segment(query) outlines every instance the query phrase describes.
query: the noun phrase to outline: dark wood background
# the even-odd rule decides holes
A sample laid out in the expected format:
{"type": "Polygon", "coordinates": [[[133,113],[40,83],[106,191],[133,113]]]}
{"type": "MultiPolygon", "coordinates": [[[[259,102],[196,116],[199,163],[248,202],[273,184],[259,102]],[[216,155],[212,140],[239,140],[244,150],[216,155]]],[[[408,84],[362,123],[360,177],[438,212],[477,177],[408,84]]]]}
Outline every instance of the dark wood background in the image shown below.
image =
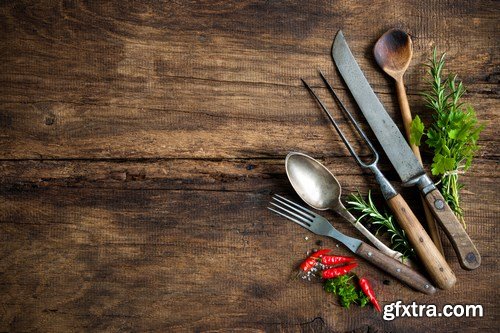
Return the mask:
{"type": "MultiPolygon", "coordinates": [[[[101,331],[320,332],[400,332],[495,331],[499,327],[498,219],[498,143],[499,3],[494,1],[169,1],[0,1],[0,331],[35,331],[58,332],[101,331]],[[446,256],[459,281],[453,289],[429,297],[411,290],[362,261],[356,273],[370,277],[382,305],[399,300],[424,304],[481,304],[484,308],[484,318],[402,318],[386,322],[370,307],[345,310],[317,284],[309,285],[288,278],[294,267],[319,240],[340,254],[348,254],[332,240],[315,236],[266,210],[272,192],[296,198],[284,174],[284,156],[290,151],[304,151],[324,162],[338,177],[346,194],[358,189],[365,194],[369,188],[380,199],[373,177],[359,169],[298,79],[305,78],[326,97],[316,70],[322,68],[346,101],[350,101],[329,57],[332,40],[338,29],[342,29],[367,78],[395,121],[401,124],[393,82],[378,69],[372,56],[372,47],[379,36],[390,27],[403,28],[413,36],[414,58],[405,78],[413,113],[431,121],[419,93],[426,88],[423,66],[434,46],[447,54],[447,68],[460,76],[468,91],[465,97],[486,127],[479,143],[481,148],[470,171],[461,177],[467,188],[462,192],[468,231],[482,255],[482,267],[472,272],[461,270],[448,241],[444,241],[446,256]]],[[[360,237],[355,230],[329,211],[325,215],[344,233],[360,237]]],[[[403,189],[404,195],[421,217],[416,190],[403,189]]],[[[397,176],[384,156],[381,167],[397,186],[397,176]]],[[[432,157],[427,153],[423,155],[428,168],[432,157]]]]}

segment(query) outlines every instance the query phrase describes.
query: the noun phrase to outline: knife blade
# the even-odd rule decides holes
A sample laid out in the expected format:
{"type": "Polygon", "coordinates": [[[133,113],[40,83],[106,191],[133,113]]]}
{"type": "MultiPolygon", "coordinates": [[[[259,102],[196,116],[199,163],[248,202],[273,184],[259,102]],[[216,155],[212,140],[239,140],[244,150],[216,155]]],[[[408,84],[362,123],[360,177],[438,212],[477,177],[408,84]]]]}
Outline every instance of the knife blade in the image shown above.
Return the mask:
{"type": "Polygon", "coordinates": [[[474,269],[479,267],[481,258],[476,248],[460,223],[432,181],[418,161],[399,129],[389,115],[380,101],[375,94],[356,61],[340,29],[335,38],[332,48],[332,57],[342,77],[371,128],[402,181],[403,186],[417,186],[424,196],[427,204],[449,238],[459,259],[461,266],[465,269],[474,269]]]}
{"type": "Polygon", "coordinates": [[[425,172],[421,166],[396,125],[392,120],[370,86],[354,58],[341,31],[339,31],[335,40],[332,50],[333,57],[343,78],[377,138],[400,177],[403,183],[406,183],[425,174],[425,172]]]}

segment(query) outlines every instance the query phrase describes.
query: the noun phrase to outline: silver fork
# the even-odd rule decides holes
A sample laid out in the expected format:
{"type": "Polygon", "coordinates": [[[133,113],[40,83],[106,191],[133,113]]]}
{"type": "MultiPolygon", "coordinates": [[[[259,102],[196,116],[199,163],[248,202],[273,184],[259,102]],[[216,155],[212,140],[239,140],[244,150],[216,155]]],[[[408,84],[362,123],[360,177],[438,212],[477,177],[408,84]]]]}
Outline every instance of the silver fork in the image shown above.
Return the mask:
{"type": "Polygon", "coordinates": [[[279,195],[274,195],[270,204],[274,207],[268,207],[268,209],[294,222],[316,234],[333,238],[344,244],[349,250],[363,258],[416,290],[420,291],[427,294],[433,294],[436,290],[429,280],[413,269],[403,264],[397,260],[388,256],[371,246],[358,239],[346,236],[333,227],[330,222],[320,215],[315,213],[296,203],[279,195]]]}
{"type": "Polygon", "coordinates": [[[373,173],[378,184],[385,199],[388,200],[398,195],[396,191],[389,181],[387,180],[378,167],[379,155],[373,145],[352,115],[339,98],[332,86],[327,80],[321,71],[319,71],[321,78],[344,114],[345,114],[365,143],[373,156],[370,162],[366,163],[361,159],[352,146],[346,136],[340,128],[338,124],[319,97],[305,81],[301,79],[304,85],[320,106],[327,116],[351,154],[362,168],[368,169],[373,173]]]}

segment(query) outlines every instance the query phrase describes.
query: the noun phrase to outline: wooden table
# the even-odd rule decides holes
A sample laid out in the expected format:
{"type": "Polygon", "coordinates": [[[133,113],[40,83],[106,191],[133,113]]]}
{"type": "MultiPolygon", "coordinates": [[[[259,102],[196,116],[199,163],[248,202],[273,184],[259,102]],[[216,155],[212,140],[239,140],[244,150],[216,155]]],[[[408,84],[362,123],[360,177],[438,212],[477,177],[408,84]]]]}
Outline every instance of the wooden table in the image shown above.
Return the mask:
{"type": "MultiPolygon", "coordinates": [[[[494,331],[499,324],[498,221],[498,136],[499,4],[491,1],[287,1],[117,1],[68,1],[1,1],[0,10],[0,331],[76,332],[80,331],[341,332],[401,332],[494,331]],[[483,318],[402,318],[386,321],[370,307],[344,309],[318,285],[288,279],[297,263],[320,241],[340,254],[348,254],[332,240],[315,236],[266,210],[272,192],[296,198],[285,176],[284,157],[290,151],[304,151],[324,162],[338,177],[346,194],[358,189],[365,194],[372,188],[375,197],[381,198],[372,175],[363,172],[355,163],[299,80],[304,77],[326,98],[316,69],[322,69],[357,113],[331,61],[330,50],[334,34],[341,28],[369,81],[395,121],[401,124],[393,82],[376,67],[371,50],[377,38],[391,26],[408,30],[414,41],[414,58],[405,78],[412,110],[428,123],[431,119],[419,92],[426,89],[424,64],[435,46],[447,55],[447,69],[458,74],[467,89],[465,100],[474,106],[481,121],[486,124],[473,167],[461,178],[465,185],[462,196],[469,233],[483,257],[482,267],[470,272],[460,268],[448,241],[444,240],[445,254],[459,281],[454,288],[431,297],[413,291],[361,260],[356,272],[371,279],[382,305],[401,300],[406,304],[481,304],[485,310],[483,318]]],[[[323,213],[345,234],[361,237],[352,227],[330,212],[323,213]]],[[[422,217],[416,190],[402,189],[403,194],[422,217]]],[[[398,177],[383,155],[381,168],[398,188],[398,177]]],[[[424,152],[426,167],[431,163],[431,154],[424,152]]]]}

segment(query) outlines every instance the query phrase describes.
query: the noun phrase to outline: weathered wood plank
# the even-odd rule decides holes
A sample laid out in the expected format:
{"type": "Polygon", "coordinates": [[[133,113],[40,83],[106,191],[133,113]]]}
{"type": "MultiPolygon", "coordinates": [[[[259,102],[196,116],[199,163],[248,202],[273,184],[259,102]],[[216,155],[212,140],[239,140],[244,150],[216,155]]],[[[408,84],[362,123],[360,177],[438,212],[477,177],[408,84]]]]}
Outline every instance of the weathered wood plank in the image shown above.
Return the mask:
{"type": "MultiPolygon", "coordinates": [[[[284,160],[285,156],[275,159],[245,159],[223,160],[157,159],[129,160],[103,160],[99,161],[77,160],[56,161],[46,160],[3,161],[0,165],[0,185],[4,188],[16,187],[21,188],[36,187],[67,187],[141,189],[235,191],[248,192],[263,191],[270,188],[287,186],[288,182],[286,178],[284,160]]],[[[363,190],[369,187],[377,187],[373,176],[356,165],[352,157],[333,156],[328,157],[312,154],[333,172],[344,187],[350,190],[360,186],[363,190]]],[[[476,162],[468,172],[460,176],[467,188],[474,187],[492,195],[495,190],[494,182],[500,177],[497,161],[476,158],[476,162]]],[[[399,181],[397,175],[390,165],[384,164],[381,169],[394,182],[394,186],[399,187],[399,181]]]]}
{"type": "MultiPolygon", "coordinates": [[[[60,4],[56,2],[53,7],[44,5],[4,4],[1,9],[5,18],[4,47],[0,74],[2,107],[0,158],[9,159],[37,158],[174,157],[261,157],[283,152],[291,142],[300,142],[305,150],[324,146],[316,136],[325,133],[323,119],[299,82],[300,76],[318,85],[317,67],[334,76],[329,52],[332,37],[337,28],[344,28],[363,69],[389,111],[399,121],[391,82],[375,67],[371,51],[375,31],[385,29],[386,21],[372,22],[368,13],[356,7],[308,5],[300,7],[304,16],[293,16],[290,23],[280,22],[297,7],[291,4],[283,6],[252,4],[228,5],[222,3],[191,7],[175,4],[131,7],[126,15],[120,6],[91,5],[78,2],[60,4]],[[262,25],[240,19],[262,15],[264,11],[269,18],[281,17],[281,21],[262,25]],[[193,28],[204,26],[203,33],[193,33],[193,28]],[[217,24],[206,24],[220,16],[217,24]],[[366,25],[353,22],[371,22],[366,25]]],[[[469,22],[478,28],[450,43],[447,29],[437,26],[429,31],[419,29],[421,15],[410,20],[415,27],[415,65],[409,69],[406,81],[412,95],[423,89],[422,67],[417,65],[430,55],[431,44],[444,44],[450,59],[450,68],[464,77],[480,118],[489,125],[484,137],[489,138],[498,124],[496,115],[498,72],[498,43],[482,35],[494,33],[494,12],[485,4],[479,4],[464,18],[456,19],[462,11],[430,2],[430,8],[452,21],[457,30],[469,22]],[[464,51],[460,38],[475,39],[464,51]]],[[[393,17],[402,10],[425,15],[421,8],[404,4],[387,8],[384,12],[393,17]]],[[[421,97],[413,96],[410,101],[415,113],[423,113],[421,97]]],[[[372,10],[384,6],[382,2],[376,2],[372,10]]],[[[342,87],[337,77],[335,86],[342,87]]]]}
{"type": "MultiPolygon", "coordinates": [[[[273,157],[294,149],[300,149],[321,154],[330,154],[334,151],[345,155],[346,151],[319,108],[302,87],[290,88],[272,87],[268,90],[257,86],[235,87],[231,84],[216,84],[205,82],[199,84],[191,84],[189,89],[177,87],[171,89],[172,97],[170,101],[156,99],[157,105],[151,105],[140,108],[128,107],[126,101],[121,101],[122,105],[99,106],[83,104],[71,104],[61,101],[30,104],[8,103],[3,105],[3,128],[0,141],[1,149],[0,154],[2,159],[107,158],[156,158],[160,157],[209,158],[273,157]],[[160,103],[169,103],[171,107],[163,108],[160,103]]],[[[495,99],[475,99],[474,103],[480,118],[487,126],[480,143],[483,147],[482,152],[490,156],[497,156],[497,151],[487,140],[492,140],[499,122],[495,114],[497,103],[495,99]]],[[[386,104],[391,115],[400,123],[400,115],[391,102],[392,96],[386,95],[380,99],[386,104]]],[[[424,114],[424,120],[429,121],[428,112],[421,109],[420,114],[424,114]]],[[[143,103],[155,103],[151,98],[143,103]]],[[[311,82],[320,82],[318,77],[311,82]]],[[[411,104],[417,103],[412,97],[411,104]]],[[[323,96],[327,98],[325,90],[323,96]]]]}

